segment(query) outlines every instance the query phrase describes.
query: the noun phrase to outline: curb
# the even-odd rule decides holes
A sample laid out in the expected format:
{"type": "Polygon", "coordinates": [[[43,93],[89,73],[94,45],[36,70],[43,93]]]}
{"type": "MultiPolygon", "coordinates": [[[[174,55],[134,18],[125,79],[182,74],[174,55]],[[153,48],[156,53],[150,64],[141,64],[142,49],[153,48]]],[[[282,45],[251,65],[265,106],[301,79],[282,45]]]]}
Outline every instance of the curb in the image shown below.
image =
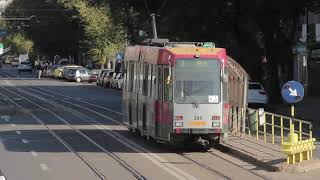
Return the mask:
{"type": "Polygon", "coordinates": [[[234,156],[237,157],[239,157],[244,160],[252,164],[263,168],[270,171],[277,172],[281,172],[282,170],[282,168],[278,166],[274,166],[266,162],[262,161],[261,160],[254,157],[240,150],[233,148],[232,148],[225,144],[219,144],[222,146],[223,150],[228,152],[234,156]]]}

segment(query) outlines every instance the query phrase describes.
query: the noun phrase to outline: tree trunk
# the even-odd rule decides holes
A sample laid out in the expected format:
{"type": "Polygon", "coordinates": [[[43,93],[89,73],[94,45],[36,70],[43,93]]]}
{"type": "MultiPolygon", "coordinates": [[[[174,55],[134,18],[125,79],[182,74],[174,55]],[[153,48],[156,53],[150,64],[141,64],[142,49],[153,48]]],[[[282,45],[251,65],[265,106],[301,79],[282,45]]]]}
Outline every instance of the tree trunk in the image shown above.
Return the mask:
{"type": "Polygon", "coordinates": [[[101,69],[104,69],[104,65],[106,64],[102,63],[101,64],[101,69]]]}

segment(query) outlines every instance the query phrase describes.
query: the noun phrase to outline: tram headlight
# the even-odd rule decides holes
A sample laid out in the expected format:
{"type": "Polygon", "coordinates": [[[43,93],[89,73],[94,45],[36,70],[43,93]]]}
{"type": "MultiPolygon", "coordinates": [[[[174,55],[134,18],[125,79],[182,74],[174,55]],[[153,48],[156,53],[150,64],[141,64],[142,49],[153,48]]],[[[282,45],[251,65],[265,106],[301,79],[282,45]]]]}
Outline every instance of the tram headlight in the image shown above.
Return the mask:
{"type": "Polygon", "coordinates": [[[175,127],[182,127],[183,126],[183,122],[175,122],[175,127]]]}
{"type": "Polygon", "coordinates": [[[212,127],[220,127],[220,121],[213,121],[212,123],[212,127]]]}

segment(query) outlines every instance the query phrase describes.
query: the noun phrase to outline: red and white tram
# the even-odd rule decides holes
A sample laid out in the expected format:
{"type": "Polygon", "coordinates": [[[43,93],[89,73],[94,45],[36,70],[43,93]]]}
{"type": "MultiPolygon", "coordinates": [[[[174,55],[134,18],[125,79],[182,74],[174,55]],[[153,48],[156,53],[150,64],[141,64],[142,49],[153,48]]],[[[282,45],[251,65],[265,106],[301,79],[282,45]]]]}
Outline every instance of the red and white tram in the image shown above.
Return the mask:
{"type": "Polygon", "coordinates": [[[147,46],[140,45],[127,47],[125,53],[125,75],[123,91],[123,112],[124,122],[131,130],[140,132],[143,135],[159,140],[165,141],[176,144],[196,141],[207,145],[220,142],[223,136],[228,130],[228,94],[227,87],[228,79],[226,67],[227,61],[226,49],[220,48],[215,48],[213,43],[172,43],[165,43],[163,47],[147,46]]]}

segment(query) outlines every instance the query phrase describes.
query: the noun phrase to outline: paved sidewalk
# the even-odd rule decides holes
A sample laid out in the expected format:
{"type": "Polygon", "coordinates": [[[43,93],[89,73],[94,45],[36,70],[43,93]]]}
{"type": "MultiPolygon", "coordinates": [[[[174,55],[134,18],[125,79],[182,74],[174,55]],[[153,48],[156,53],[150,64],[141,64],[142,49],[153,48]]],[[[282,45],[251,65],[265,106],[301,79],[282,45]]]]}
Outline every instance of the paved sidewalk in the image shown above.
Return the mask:
{"type": "MultiPolygon", "coordinates": [[[[305,97],[300,103],[296,104],[295,109],[295,115],[297,118],[313,122],[314,130],[314,135],[316,138],[320,138],[320,113],[319,109],[320,103],[320,97],[305,97]]],[[[291,116],[290,107],[288,104],[282,104],[280,105],[271,105],[273,106],[267,108],[267,111],[284,115],[291,116]]]]}
{"type": "Polygon", "coordinates": [[[286,156],[280,152],[281,147],[277,144],[266,143],[261,140],[256,140],[246,135],[241,137],[237,136],[231,136],[222,144],[226,149],[235,156],[239,157],[265,169],[270,171],[295,173],[300,172],[306,172],[320,168],[320,160],[315,160],[305,161],[302,163],[297,163],[294,165],[287,166],[286,161],[286,156]]]}

